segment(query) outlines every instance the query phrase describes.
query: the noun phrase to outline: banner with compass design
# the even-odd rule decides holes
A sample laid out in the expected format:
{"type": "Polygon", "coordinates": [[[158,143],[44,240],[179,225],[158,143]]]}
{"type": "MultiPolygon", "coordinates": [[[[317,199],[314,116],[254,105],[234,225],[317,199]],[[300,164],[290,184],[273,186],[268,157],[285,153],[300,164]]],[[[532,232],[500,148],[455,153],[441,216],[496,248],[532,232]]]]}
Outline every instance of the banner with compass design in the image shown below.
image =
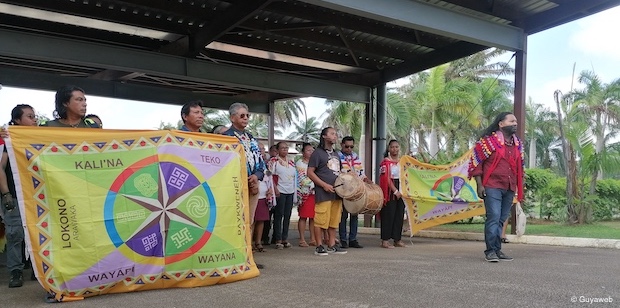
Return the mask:
{"type": "Polygon", "coordinates": [[[400,160],[401,171],[400,176],[401,189],[409,219],[410,230],[412,235],[431,227],[485,214],[483,202],[477,195],[475,179],[468,180],[467,172],[471,150],[458,159],[447,165],[432,165],[421,162],[410,156],[402,156],[400,160]]]}
{"type": "Polygon", "coordinates": [[[259,274],[251,254],[245,160],[243,149],[234,137],[173,131],[135,131],[26,127],[11,127],[8,148],[15,179],[20,209],[27,236],[27,244],[39,282],[59,300],[66,301],[101,294],[175,287],[195,287],[235,281],[255,277],[259,274]]]}

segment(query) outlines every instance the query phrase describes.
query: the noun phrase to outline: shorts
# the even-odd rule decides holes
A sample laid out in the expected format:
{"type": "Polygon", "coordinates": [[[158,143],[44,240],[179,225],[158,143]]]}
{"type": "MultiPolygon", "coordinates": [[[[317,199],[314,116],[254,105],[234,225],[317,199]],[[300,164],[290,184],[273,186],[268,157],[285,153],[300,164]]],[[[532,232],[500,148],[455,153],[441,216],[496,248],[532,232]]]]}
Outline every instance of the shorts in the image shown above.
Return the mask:
{"type": "Polygon", "coordinates": [[[321,202],[315,204],[315,214],[314,221],[315,227],[318,227],[322,229],[334,228],[338,228],[341,219],[342,211],[342,200],[338,199],[339,200],[330,200],[321,202]]]}

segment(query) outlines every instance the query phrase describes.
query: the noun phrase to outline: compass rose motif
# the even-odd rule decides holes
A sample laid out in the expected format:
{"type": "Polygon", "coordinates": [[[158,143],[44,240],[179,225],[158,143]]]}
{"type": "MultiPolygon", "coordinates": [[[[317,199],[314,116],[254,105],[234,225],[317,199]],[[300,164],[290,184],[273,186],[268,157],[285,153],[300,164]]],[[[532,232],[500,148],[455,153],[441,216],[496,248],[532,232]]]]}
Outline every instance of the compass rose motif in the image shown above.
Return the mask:
{"type": "Polygon", "coordinates": [[[215,208],[213,196],[206,182],[182,165],[169,161],[159,162],[151,159],[139,162],[129,168],[117,178],[108,194],[104,213],[108,234],[117,247],[125,245],[134,252],[147,257],[166,257],[167,261],[174,262],[186,257],[184,253],[198,250],[205,245],[213,230],[215,219],[215,208]]]}

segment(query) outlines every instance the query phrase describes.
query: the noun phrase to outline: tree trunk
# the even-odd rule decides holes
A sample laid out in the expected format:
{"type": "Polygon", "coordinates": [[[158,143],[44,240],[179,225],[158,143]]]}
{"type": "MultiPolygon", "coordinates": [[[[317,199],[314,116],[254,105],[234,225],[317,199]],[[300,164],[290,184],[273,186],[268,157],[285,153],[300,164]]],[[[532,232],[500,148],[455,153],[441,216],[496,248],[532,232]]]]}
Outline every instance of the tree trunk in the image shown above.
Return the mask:
{"type": "Polygon", "coordinates": [[[536,158],[537,153],[536,144],[536,138],[534,137],[532,137],[530,141],[529,147],[529,168],[536,168],[536,158]]]}
{"type": "MultiPolygon", "coordinates": [[[[598,161],[597,168],[596,176],[593,175],[593,178],[597,180],[602,180],[603,178],[602,161],[601,163],[602,158],[601,156],[604,150],[605,146],[605,130],[607,123],[601,123],[601,114],[597,112],[597,121],[596,126],[597,126],[595,146],[595,150],[597,157],[596,157],[598,161]]],[[[592,194],[592,189],[591,192],[592,194]]]]}
{"type": "Polygon", "coordinates": [[[563,158],[566,169],[566,174],[567,184],[566,188],[567,206],[568,222],[571,224],[578,222],[577,210],[574,202],[576,194],[573,192],[577,186],[576,163],[574,159],[574,152],[571,146],[566,139],[564,131],[562,112],[560,105],[560,98],[561,92],[558,90],[554,92],[554,97],[558,112],[558,117],[560,133],[560,137],[562,142],[563,158]]]}

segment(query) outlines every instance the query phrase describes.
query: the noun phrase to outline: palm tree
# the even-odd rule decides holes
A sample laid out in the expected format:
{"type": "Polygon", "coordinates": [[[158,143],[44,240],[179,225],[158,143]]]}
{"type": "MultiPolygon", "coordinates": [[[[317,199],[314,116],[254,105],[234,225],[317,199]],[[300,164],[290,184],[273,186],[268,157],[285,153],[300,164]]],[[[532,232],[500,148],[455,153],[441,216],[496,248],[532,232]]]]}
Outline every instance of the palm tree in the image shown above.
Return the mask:
{"type": "Polygon", "coordinates": [[[208,132],[212,130],[212,128],[218,125],[230,126],[231,123],[229,117],[228,112],[223,110],[208,108],[203,108],[203,112],[205,119],[202,126],[203,130],[208,132]]]}
{"type": "Polygon", "coordinates": [[[323,126],[325,127],[329,126],[337,128],[340,137],[349,136],[353,136],[356,140],[360,140],[364,128],[364,124],[365,104],[341,101],[337,101],[327,100],[325,103],[327,107],[325,113],[327,116],[323,122],[323,126]]]}
{"type": "Polygon", "coordinates": [[[286,100],[276,101],[274,105],[274,115],[276,127],[286,129],[292,125],[295,120],[299,119],[300,115],[306,115],[305,108],[305,103],[300,99],[296,98],[286,100]]]}
{"type": "Polygon", "coordinates": [[[310,117],[307,121],[303,121],[299,123],[292,123],[295,127],[295,131],[288,135],[286,139],[293,140],[300,140],[304,142],[308,142],[316,145],[318,144],[321,130],[321,126],[315,117],[310,117]]]}
{"type": "Polygon", "coordinates": [[[537,161],[540,161],[543,167],[550,167],[549,164],[550,159],[549,154],[550,148],[553,142],[557,140],[558,133],[557,128],[557,114],[546,108],[541,104],[534,103],[530,97],[526,106],[526,119],[525,123],[526,127],[526,140],[528,140],[527,145],[529,148],[529,157],[528,168],[536,168],[537,164],[537,161]]]}
{"type": "MultiPolygon", "coordinates": [[[[472,116],[477,116],[479,112],[472,112],[472,109],[476,108],[475,99],[475,95],[476,87],[474,83],[462,78],[450,80],[445,80],[445,71],[449,65],[442,65],[432,69],[422,85],[416,89],[418,91],[412,95],[413,99],[418,103],[417,108],[420,108],[424,118],[428,121],[430,120],[430,148],[429,153],[431,157],[435,157],[439,151],[439,132],[445,122],[453,122],[453,118],[461,119],[472,116]]],[[[467,118],[469,122],[473,118],[467,118]]]]}
{"type": "MultiPolygon", "coordinates": [[[[609,142],[609,137],[617,134],[619,130],[618,123],[620,119],[620,78],[609,84],[604,84],[594,72],[588,71],[582,71],[577,81],[586,87],[581,90],[575,90],[569,93],[570,98],[577,109],[584,114],[593,134],[595,138],[595,155],[598,156],[595,160],[596,164],[602,164],[605,146],[609,142]]],[[[599,167],[594,170],[593,179],[590,186],[590,192],[594,193],[596,186],[596,180],[603,179],[603,170],[599,167]]]]}
{"type": "MultiPolygon", "coordinates": [[[[505,62],[496,62],[490,63],[490,61],[505,53],[507,51],[495,48],[491,48],[454,61],[450,62],[445,72],[446,80],[465,78],[471,81],[480,82],[486,78],[494,78],[514,74],[514,69],[505,62]]],[[[503,85],[510,85],[510,82],[502,79],[498,79],[503,85]]]]}

